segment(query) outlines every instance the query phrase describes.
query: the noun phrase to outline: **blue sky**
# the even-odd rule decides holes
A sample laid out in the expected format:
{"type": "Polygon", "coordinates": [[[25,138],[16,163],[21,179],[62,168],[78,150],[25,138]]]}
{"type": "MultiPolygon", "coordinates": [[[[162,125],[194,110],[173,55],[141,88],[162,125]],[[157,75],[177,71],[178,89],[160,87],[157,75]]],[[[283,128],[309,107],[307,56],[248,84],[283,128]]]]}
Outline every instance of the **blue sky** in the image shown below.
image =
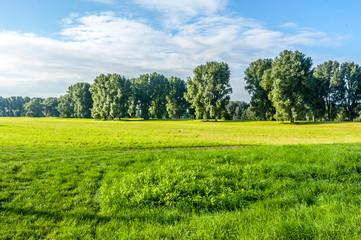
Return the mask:
{"type": "Polygon", "coordinates": [[[192,76],[192,72],[195,67],[208,61],[225,61],[231,66],[231,84],[233,88],[232,100],[250,100],[244,89],[243,72],[250,62],[262,58],[274,58],[284,49],[299,50],[312,58],[315,66],[327,60],[352,61],[361,64],[361,0],[355,0],[199,0],[18,0],[0,0],[0,96],[58,96],[65,94],[68,86],[83,81],[91,83],[96,76],[102,73],[116,73],[129,77],[136,77],[143,73],[159,72],[168,77],[177,76],[185,79],[192,76]]]}

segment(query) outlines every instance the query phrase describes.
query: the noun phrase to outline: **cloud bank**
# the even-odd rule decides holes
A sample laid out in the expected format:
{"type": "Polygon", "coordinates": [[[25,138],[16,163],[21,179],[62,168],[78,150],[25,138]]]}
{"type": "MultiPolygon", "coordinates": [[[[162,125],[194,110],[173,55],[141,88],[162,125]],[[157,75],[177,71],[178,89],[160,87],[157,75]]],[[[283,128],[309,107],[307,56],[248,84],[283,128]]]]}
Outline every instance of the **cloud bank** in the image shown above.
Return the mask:
{"type": "MultiPolygon", "coordinates": [[[[195,67],[208,61],[224,61],[230,65],[232,72],[231,82],[234,92],[231,99],[240,100],[248,100],[248,96],[243,89],[244,84],[242,79],[244,69],[250,62],[262,57],[272,57],[285,49],[292,49],[298,46],[310,46],[330,44],[337,44],[325,33],[313,30],[300,30],[293,34],[289,34],[271,29],[256,20],[239,17],[229,17],[217,14],[220,9],[224,8],[226,3],[218,0],[204,1],[168,1],[162,5],[160,0],[144,0],[139,2],[142,6],[162,12],[173,11],[183,13],[189,17],[187,21],[180,24],[175,24],[170,30],[168,26],[157,28],[143,20],[129,19],[119,16],[113,12],[106,12],[81,16],[74,14],[69,18],[64,20],[64,27],[56,38],[42,37],[32,33],[21,33],[4,31],[0,33],[0,96],[20,95],[37,96],[58,96],[65,93],[68,86],[82,81],[91,82],[98,75],[102,73],[118,73],[127,77],[136,77],[141,74],[155,71],[170,76],[179,76],[184,79],[188,76],[192,76],[192,72],[195,67]]],[[[295,24],[285,23],[289,27],[295,27],[295,24]]]]}

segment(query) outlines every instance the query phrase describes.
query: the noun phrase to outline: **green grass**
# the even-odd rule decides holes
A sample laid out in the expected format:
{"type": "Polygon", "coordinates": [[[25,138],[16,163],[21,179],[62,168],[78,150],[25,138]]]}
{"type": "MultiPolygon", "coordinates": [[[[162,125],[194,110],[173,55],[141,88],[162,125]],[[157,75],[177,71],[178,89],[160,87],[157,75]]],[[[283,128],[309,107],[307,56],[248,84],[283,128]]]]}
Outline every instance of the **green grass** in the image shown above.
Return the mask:
{"type": "Polygon", "coordinates": [[[275,122],[212,122],[190,121],[101,121],[76,119],[34,118],[0,118],[0,239],[322,239],[359,239],[361,235],[361,123],[284,124],[275,122]]]}

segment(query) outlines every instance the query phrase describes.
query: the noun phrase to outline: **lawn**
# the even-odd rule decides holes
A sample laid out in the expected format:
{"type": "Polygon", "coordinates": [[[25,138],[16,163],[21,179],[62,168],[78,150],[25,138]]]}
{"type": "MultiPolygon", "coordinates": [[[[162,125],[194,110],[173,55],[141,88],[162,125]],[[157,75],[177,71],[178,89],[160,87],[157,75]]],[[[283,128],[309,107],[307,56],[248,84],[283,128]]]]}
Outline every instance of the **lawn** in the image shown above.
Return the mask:
{"type": "Polygon", "coordinates": [[[361,123],[307,123],[291,124],[276,122],[233,122],[169,121],[104,121],[74,119],[39,118],[0,118],[0,239],[216,239],[360,239],[361,232],[361,123]]]}

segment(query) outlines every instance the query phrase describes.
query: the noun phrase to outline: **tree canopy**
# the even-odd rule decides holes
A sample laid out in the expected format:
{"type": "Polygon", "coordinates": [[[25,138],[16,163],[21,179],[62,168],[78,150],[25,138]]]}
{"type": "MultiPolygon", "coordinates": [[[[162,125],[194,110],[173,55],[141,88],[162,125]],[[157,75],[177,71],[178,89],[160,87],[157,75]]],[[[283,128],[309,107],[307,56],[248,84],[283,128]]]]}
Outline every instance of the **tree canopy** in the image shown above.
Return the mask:
{"type": "Polygon", "coordinates": [[[273,60],[267,59],[260,59],[251,63],[245,72],[246,89],[251,95],[251,107],[257,117],[261,119],[271,119],[271,116],[278,120],[289,120],[292,122],[298,119],[311,119],[343,120],[347,119],[350,121],[357,117],[361,100],[361,68],[356,64],[352,62],[346,62],[341,64],[336,61],[327,61],[312,69],[312,59],[297,51],[292,51],[286,50],[273,60]],[[268,94],[268,99],[264,98],[268,94]]]}
{"type": "Polygon", "coordinates": [[[226,104],[230,101],[230,96],[228,95],[232,93],[232,89],[229,82],[230,80],[230,72],[228,64],[221,62],[222,63],[214,62],[208,62],[204,65],[200,65],[194,69],[194,75],[193,79],[189,78],[187,82],[187,92],[185,96],[187,101],[191,104],[191,107],[195,109],[195,114],[197,119],[203,118],[204,119],[214,118],[216,120],[221,118],[222,111],[224,111],[226,104]]]}
{"type": "Polygon", "coordinates": [[[187,90],[185,81],[177,77],[170,77],[169,80],[169,89],[166,98],[167,102],[166,106],[168,115],[171,118],[176,118],[178,119],[182,117],[186,112],[187,106],[187,102],[184,96],[187,90]]]}
{"type": "Polygon", "coordinates": [[[244,79],[246,82],[245,90],[252,96],[250,101],[251,107],[257,117],[262,120],[272,120],[275,113],[275,109],[272,104],[269,98],[270,90],[266,87],[262,86],[262,82],[268,72],[271,71],[273,59],[260,59],[259,60],[252,62],[249,66],[245,71],[245,77],[244,79]]]}
{"type": "Polygon", "coordinates": [[[26,116],[31,117],[40,117],[44,116],[43,113],[43,104],[42,106],[43,99],[41,98],[33,98],[32,100],[26,103],[25,103],[24,107],[26,112],[26,116]]]}
{"type": "Polygon", "coordinates": [[[91,112],[93,104],[92,96],[89,89],[90,89],[91,85],[88,83],[84,82],[80,82],[76,84],[69,87],[68,92],[72,100],[74,107],[74,117],[81,118],[90,118],[91,116],[91,112]]]}
{"type": "Polygon", "coordinates": [[[58,98],[54,97],[50,97],[46,99],[45,99],[42,104],[43,104],[43,112],[44,116],[49,117],[59,117],[60,114],[58,110],[57,111],[57,107],[59,103],[59,102],[58,98]]]}
{"type": "Polygon", "coordinates": [[[308,93],[311,78],[313,73],[312,70],[312,61],[310,57],[307,57],[302,53],[298,51],[293,52],[288,50],[286,50],[280,53],[279,57],[276,57],[272,64],[272,68],[269,76],[272,83],[272,89],[270,93],[270,98],[276,110],[275,118],[279,120],[288,120],[292,122],[299,118],[303,118],[305,114],[308,101],[306,97],[308,93]]]}

